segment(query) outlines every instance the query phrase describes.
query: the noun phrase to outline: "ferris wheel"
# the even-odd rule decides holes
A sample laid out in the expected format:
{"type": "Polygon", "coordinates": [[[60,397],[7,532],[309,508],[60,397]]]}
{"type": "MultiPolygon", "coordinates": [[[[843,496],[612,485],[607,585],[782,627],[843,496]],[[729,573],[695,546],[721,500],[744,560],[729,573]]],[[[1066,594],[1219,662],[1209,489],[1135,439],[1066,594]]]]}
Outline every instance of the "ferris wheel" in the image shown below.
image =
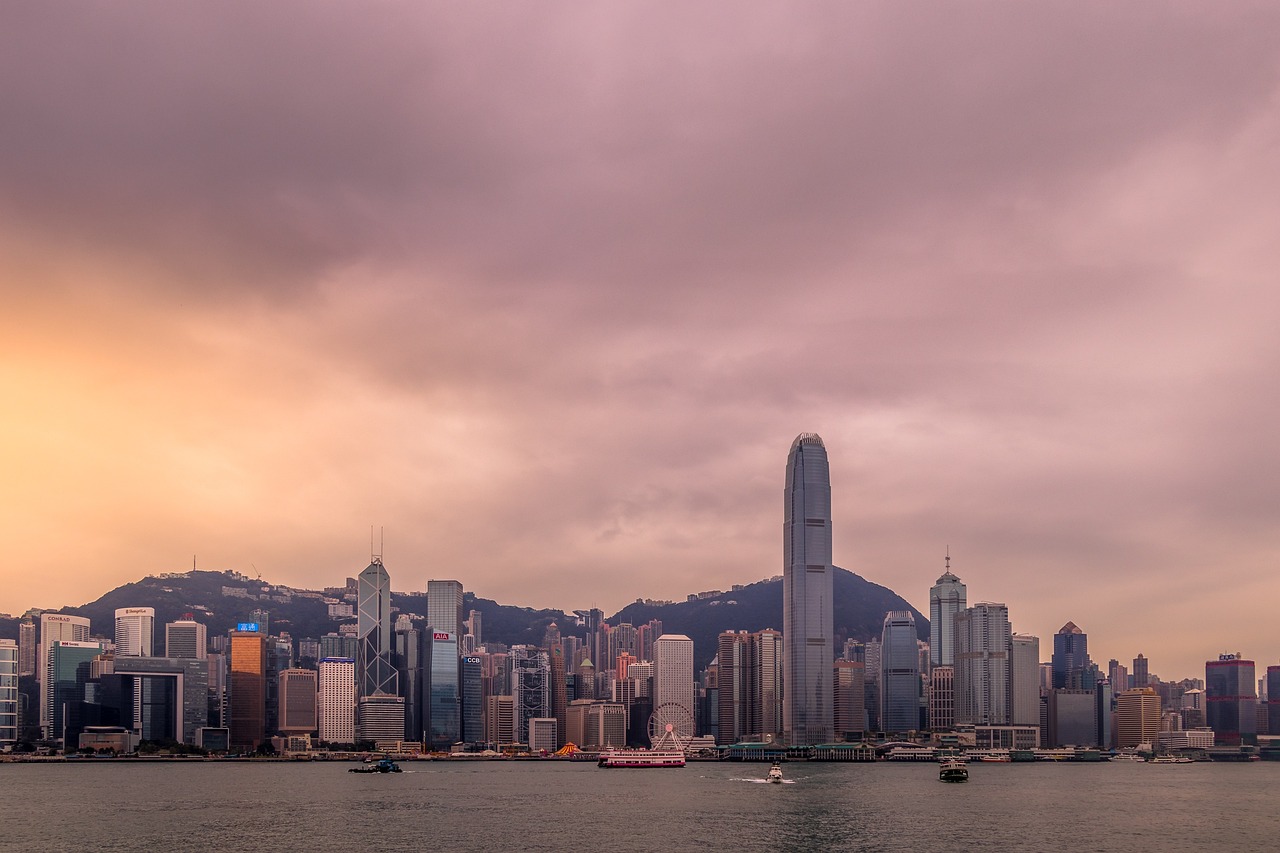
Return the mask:
{"type": "Polygon", "coordinates": [[[694,732],[694,721],[691,712],[681,704],[668,702],[657,706],[652,713],[649,720],[649,733],[652,749],[677,749],[683,751],[692,739],[694,732]]]}

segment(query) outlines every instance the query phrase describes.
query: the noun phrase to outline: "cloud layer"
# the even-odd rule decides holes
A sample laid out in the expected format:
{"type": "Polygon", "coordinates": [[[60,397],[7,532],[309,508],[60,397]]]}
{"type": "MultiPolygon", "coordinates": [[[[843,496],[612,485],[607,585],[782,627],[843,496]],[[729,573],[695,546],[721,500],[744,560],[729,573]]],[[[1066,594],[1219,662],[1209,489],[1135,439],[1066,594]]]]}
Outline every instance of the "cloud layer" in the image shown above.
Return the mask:
{"type": "Polygon", "coordinates": [[[837,562],[924,605],[947,546],[973,600],[1007,601],[1017,629],[1049,637],[1070,618],[1092,635],[1096,657],[1147,655],[1162,677],[1193,675],[1222,650],[1276,661],[1280,645],[1269,627],[1280,501],[1275,447],[1280,179],[1280,10],[1262,2],[1219,9],[1081,4],[716,4],[395,4],[39,5],[0,12],[0,293],[3,297],[0,526],[13,563],[0,610],[78,603],[145,572],[229,567],[304,586],[334,583],[364,566],[367,525],[386,526],[385,558],[397,589],[454,576],[481,595],[536,606],[615,608],[639,596],[673,597],[778,573],[784,455],[796,432],[821,432],[832,456],[837,562]]]}

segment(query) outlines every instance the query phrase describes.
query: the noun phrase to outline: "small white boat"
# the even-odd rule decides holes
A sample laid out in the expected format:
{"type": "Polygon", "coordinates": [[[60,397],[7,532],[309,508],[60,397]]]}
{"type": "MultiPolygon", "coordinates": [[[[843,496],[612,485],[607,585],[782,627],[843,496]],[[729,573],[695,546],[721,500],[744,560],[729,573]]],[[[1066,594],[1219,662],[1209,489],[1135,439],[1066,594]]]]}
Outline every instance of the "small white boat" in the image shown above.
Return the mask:
{"type": "Polygon", "coordinates": [[[780,784],[784,781],[782,769],[779,762],[774,762],[769,770],[766,778],[768,782],[773,783],[780,784]]]}

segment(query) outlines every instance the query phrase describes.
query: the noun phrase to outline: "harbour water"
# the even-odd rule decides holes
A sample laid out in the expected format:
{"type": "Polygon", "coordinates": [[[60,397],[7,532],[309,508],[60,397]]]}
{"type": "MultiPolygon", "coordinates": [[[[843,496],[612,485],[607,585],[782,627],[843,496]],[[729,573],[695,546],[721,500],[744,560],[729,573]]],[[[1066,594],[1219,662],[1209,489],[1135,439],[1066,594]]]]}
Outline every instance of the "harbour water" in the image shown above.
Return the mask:
{"type": "Polygon", "coordinates": [[[61,764],[0,764],[0,788],[4,793],[0,850],[312,850],[561,851],[565,850],[910,851],[1008,850],[1135,851],[1275,850],[1280,832],[1280,763],[1153,765],[1137,763],[971,765],[968,784],[941,785],[934,763],[785,764],[788,785],[761,784],[769,764],[693,763],[680,770],[602,770],[587,762],[406,762],[402,774],[351,775],[345,763],[130,763],[105,761],[61,764]]]}

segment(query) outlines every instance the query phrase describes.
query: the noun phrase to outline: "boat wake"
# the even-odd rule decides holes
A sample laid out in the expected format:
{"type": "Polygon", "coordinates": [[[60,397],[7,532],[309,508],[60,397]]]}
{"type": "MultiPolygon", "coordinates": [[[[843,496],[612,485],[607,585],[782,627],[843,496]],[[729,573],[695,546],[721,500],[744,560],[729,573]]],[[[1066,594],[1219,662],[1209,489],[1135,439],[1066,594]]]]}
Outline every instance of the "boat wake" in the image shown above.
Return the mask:
{"type": "MultiPolygon", "coordinates": [[[[766,779],[756,778],[731,778],[729,781],[759,784],[775,784],[766,779]]],[[[780,784],[795,784],[796,780],[788,779],[783,779],[780,784]]]]}

